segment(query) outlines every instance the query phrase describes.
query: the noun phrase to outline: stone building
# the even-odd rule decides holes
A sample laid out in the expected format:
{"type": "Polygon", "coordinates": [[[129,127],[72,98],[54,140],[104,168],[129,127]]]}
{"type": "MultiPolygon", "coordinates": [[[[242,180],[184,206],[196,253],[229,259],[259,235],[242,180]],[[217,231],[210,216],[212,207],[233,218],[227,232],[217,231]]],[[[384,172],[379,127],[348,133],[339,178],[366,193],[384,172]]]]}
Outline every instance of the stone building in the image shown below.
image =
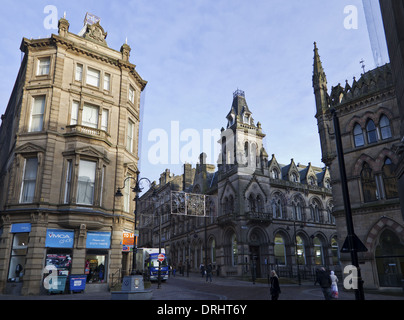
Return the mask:
{"type": "MultiPolygon", "coordinates": [[[[359,80],[354,78],[352,84],[337,85],[328,92],[326,76],[315,43],[314,54],[313,86],[316,104],[316,113],[322,152],[322,160],[330,169],[334,207],[333,213],[336,219],[339,247],[346,240],[347,232],[344,203],[342,193],[340,172],[337,158],[333,123],[330,112],[334,108],[339,120],[348,187],[355,233],[359,239],[367,248],[367,252],[357,253],[365,288],[375,288],[401,286],[401,280],[404,276],[404,225],[401,213],[396,178],[393,170],[400,160],[394,151],[395,147],[400,141],[400,119],[390,63],[360,75],[359,80]]],[[[352,265],[349,254],[341,254],[342,265],[352,265]]]]}
{"type": "Polygon", "coordinates": [[[269,159],[263,145],[264,134],[259,123],[254,121],[243,91],[237,90],[233,95],[233,101],[229,112],[226,117],[227,125],[221,132],[221,155],[217,166],[206,163],[206,154],[202,153],[194,170],[189,163],[184,165],[184,175],[172,176],[170,182],[161,179],[155,189],[159,195],[157,201],[151,201],[152,189],[141,197],[140,216],[140,246],[149,245],[158,246],[159,229],[161,225],[162,245],[168,253],[169,262],[177,267],[177,273],[180,265],[193,271],[197,271],[201,263],[212,263],[215,270],[223,276],[253,277],[266,277],[269,270],[274,268],[283,276],[297,276],[297,269],[302,277],[313,276],[316,267],[323,266],[339,271],[339,261],[335,223],[331,213],[333,205],[331,194],[329,173],[327,168],[318,168],[311,165],[301,165],[293,160],[288,164],[280,164],[274,155],[269,159]]]}
{"type": "Polygon", "coordinates": [[[0,289],[2,293],[38,294],[44,292],[49,282],[48,274],[63,276],[70,274],[87,274],[87,290],[106,290],[111,283],[111,278],[123,270],[129,270],[129,253],[124,251],[122,244],[124,235],[129,235],[133,242],[134,218],[132,201],[123,202],[114,197],[115,190],[123,185],[125,176],[136,177],[138,158],[138,148],[140,95],[146,84],[129,60],[131,48],[124,43],[119,51],[109,48],[106,41],[107,34],[102,27],[98,18],[87,14],[83,29],[77,35],[69,32],[69,23],[64,17],[58,21],[59,32],[44,39],[23,39],[20,48],[24,56],[18,74],[0,129],[0,257],[0,289]]]}

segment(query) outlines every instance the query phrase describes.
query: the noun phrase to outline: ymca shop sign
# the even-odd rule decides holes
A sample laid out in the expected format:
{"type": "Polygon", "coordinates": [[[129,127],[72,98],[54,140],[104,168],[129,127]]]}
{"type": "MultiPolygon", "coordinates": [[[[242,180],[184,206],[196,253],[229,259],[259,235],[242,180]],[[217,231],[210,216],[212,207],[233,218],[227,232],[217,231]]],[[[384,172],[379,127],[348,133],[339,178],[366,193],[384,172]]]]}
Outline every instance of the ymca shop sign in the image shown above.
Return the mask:
{"type": "Polygon", "coordinates": [[[52,229],[48,229],[46,235],[46,240],[45,245],[46,247],[55,248],[73,248],[74,238],[74,231],[64,230],[52,229]]]}

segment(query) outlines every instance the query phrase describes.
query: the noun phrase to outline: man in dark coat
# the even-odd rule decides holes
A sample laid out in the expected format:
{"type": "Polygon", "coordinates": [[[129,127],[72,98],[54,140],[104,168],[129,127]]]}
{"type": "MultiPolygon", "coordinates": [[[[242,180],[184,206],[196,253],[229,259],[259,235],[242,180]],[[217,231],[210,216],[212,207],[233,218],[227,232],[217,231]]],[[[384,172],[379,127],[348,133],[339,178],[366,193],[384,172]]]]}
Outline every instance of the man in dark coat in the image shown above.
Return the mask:
{"type": "Polygon", "coordinates": [[[330,275],[326,272],[324,268],[321,268],[318,275],[318,281],[322,290],[324,297],[327,300],[331,300],[331,285],[332,283],[330,275]]]}

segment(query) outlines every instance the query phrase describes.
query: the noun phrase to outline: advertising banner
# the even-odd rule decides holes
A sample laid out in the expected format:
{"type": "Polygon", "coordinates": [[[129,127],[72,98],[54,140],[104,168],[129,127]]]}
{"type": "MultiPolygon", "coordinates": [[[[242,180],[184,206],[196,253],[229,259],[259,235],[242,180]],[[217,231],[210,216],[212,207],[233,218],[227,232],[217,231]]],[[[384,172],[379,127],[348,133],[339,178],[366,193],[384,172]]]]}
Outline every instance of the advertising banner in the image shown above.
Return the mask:
{"type": "Polygon", "coordinates": [[[111,240],[111,233],[109,232],[87,232],[87,234],[86,247],[92,249],[108,249],[110,248],[111,240]]]}

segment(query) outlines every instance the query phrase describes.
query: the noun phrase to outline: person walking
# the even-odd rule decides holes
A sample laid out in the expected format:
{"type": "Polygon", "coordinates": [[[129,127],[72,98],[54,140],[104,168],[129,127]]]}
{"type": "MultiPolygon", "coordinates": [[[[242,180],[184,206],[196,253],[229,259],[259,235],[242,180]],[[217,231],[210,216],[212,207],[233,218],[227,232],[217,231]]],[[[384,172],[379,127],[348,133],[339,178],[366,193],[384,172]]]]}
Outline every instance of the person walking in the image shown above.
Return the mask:
{"type": "Polygon", "coordinates": [[[281,292],[280,286],[279,283],[279,279],[274,269],[271,271],[270,286],[270,290],[271,300],[278,300],[279,296],[279,295],[281,292]]]}
{"type": "Polygon", "coordinates": [[[322,290],[325,300],[331,300],[331,283],[332,283],[330,275],[326,272],[324,268],[322,267],[319,272],[319,277],[318,281],[322,290]]]}
{"type": "Polygon", "coordinates": [[[209,263],[206,269],[206,281],[207,283],[209,278],[211,283],[212,281],[212,267],[211,263],[209,263]]]}
{"type": "Polygon", "coordinates": [[[331,297],[335,299],[338,299],[338,287],[337,282],[338,284],[338,279],[334,272],[335,271],[331,271],[331,276],[330,274],[331,282],[331,297]]]}

